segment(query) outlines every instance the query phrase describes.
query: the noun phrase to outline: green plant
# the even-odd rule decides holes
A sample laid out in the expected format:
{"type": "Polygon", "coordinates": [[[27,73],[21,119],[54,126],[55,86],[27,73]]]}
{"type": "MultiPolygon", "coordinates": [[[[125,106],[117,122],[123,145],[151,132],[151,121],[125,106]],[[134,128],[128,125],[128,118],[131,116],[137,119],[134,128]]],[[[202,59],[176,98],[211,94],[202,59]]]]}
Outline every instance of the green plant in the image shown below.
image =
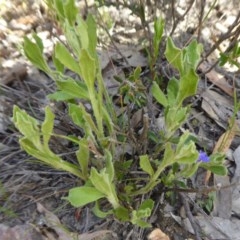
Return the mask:
{"type": "MultiPolygon", "coordinates": [[[[78,136],[66,136],[54,134],[54,114],[48,105],[45,109],[45,120],[41,123],[15,105],[13,112],[13,122],[22,135],[19,141],[22,148],[29,154],[54,168],[60,169],[71,173],[83,181],[84,185],[69,189],[69,195],[65,198],[75,207],[81,207],[89,203],[95,202],[93,210],[97,216],[103,217],[112,214],[121,221],[128,221],[141,227],[150,227],[146,220],[151,214],[155,202],[150,199],[144,201],[139,204],[135,204],[136,197],[150,192],[158,184],[162,182],[166,185],[170,185],[177,181],[188,178],[195,173],[198,167],[204,167],[218,174],[226,174],[226,169],[223,164],[223,156],[219,154],[213,155],[209,158],[203,157],[198,151],[189,131],[184,132],[181,136],[175,138],[175,133],[187,119],[187,114],[190,107],[183,105],[185,99],[195,94],[198,81],[196,70],[202,49],[201,45],[194,41],[182,50],[175,46],[170,37],[167,41],[165,55],[169,63],[179,71],[180,79],[172,78],[168,83],[166,95],[157,83],[156,74],[152,82],[151,92],[156,100],[164,109],[165,131],[160,130],[155,134],[156,144],[155,153],[150,156],[146,154],[137,156],[138,162],[116,159],[116,146],[125,143],[119,142],[119,134],[116,127],[118,122],[113,103],[104,84],[98,57],[96,51],[97,38],[96,33],[96,25],[93,17],[89,15],[85,21],[79,17],[73,0],[65,1],[49,0],[51,6],[55,11],[58,20],[63,29],[67,42],[66,46],[61,43],[57,43],[54,50],[53,59],[55,70],[49,67],[43,55],[43,45],[41,39],[34,33],[32,41],[25,36],[23,48],[25,55],[37,67],[48,74],[56,83],[57,91],[48,97],[55,101],[65,101],[68,105],[68,113],[74,124],[82,129],[84,135],[78,136]],[[69,140],[79,147],[76,153],[76,163],[69,163],[51,150],[51,135],[69,140]],[[138,176],[130,177],[132,165],[137,165],[145,173],[144,178],[138,176]],[[64,74],[64,69],[69,69],[80,77],[79,81],[64,74]],[[88,102],[91,106],[91,112],[87,111],[84,102],[88,102]],[[103,205],[104,199],[111,203],[103,205]]],[[[154,54],[148,56],[152,71],[158,55],[159,45],[162,37],[164,22],[159,18],[155,23],[155,34],[153,39],[154,54]]],[[[140,69],[136,69],[130,80],[136,83],[140,75],[140,69]]],[[[126,102],[142,106],[146,101],[136,102],[135,98],[128,97],[126,102]]],[[[126,92],[133,91],[133,96],[140,93],[134,89],[128,88],[126,92]]]]}

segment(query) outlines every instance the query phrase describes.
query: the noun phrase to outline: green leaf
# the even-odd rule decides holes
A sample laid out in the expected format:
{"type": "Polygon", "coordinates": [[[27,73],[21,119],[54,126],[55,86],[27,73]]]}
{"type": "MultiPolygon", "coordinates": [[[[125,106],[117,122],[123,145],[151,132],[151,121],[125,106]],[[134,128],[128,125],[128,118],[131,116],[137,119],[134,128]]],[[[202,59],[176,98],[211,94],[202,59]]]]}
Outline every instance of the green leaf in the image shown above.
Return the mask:
{"type": "Polygon", "coordinates": [[[137,67],[137,69],[136,67],[133,73],[133,76],[134,80],[138,80],[140,78],[141,72],[141,67],[137,67]]]}
{"type": "Polygon", "coordinates": [[[140,157],[140,166],[142,170],[146,172],[151,176],[153,176],[154,172],[153,168],[152,167],[150,162],[149,157],[148,155],[143,155],[141,156],[140,157]]]}
{"type": "Polygon", "coordinates": [[[173,77],[173,78],[169,81],[167,89],[168,103],[170,106],[174,106],[176,103],[176,101],[179,89],[179,80],[177,80],[177,79],[173,77]]]}
{"type": "Polygon", "coordinates": [[[41,148],[40,134],[39,123],[38,121],[29,115],[23,110],[16,106],[14,106],[13,111],[13,121],[16,127],[22,134],[26,138],[33,142],[36,147],[41,148]]]}
{"type": "Polygon", "coordinates": [[[90,179],[93,185],[97,190],[106,195],[106,196],[108,200],[112,205],[114,209],[118,208],[119,207],[119,203],[115,188],[114,184],[111,181],[110,177],[108,173],[106,173],[106,169],[104,169],[99,173],[95,168],[91,168],[91,171],[89,179],[90,179]]]}
{"type": "Polygon", "coordinates": [[[144,215],[144,217],[148,217],[151,216],[151,212],[153,208],[154,206],[154,201],[150,199],[148,199],[144,201],[140,206],[138,210],[142,210],[149,209],[150,210],[150,214],[149,212],[148,215],[144,215]]]}
{"type": "Polygon", "coordinates": [[[67,21],[65,21],[64,24],[64,34],[67,40],[68,45],[71,47],[72,51],[72,54],[73,52],[75,56],[78,56],[80,52],[81,48],[81,44],[79,39],[77,35],[76,34],[75,26],[71,26],[69,22],[67,21]]]}
{"type": "Polygon", "coordinates": [[[114,180],[115,174],[113,163],[112,154],[111,156],[110,150],[109,152],[106,148],[104,151],[105,155],[104,153],[106,160],[105,158],[106,164],[106,173],[109,174],[109,179],[111,183],[114,180]]]}
{"type": "Polygon", "coordinates": [[[118,207],[118,208],[114,210],[114,213],[118,220],[122,221],[123,222],[129,221],[130,220],[129,211],[129,210],[122,206],[118,207]]]}
{"type": "Polygon", "coordinates": [[[152,87],[152,94],[154,97],[158,102],[159,103],[165,107],[167,107],[168,103],[168,101],[162,90],[161,90],[155,81],[154,80],[152,87]]]}
{"type": "Polygon", "coordinates": [[[42,54],[43,54],[42,49],[42,44],[40,44],[40,38],[37,38],[35,35],[35,39],[37,39],[37,44],[28,39],[25,35],[24,39],[23,50],[24,48],[24,53],[26,56],[35,66],[48,74],[52,73],[51,72],[50,68],[48,67],[47,63],[42,54]]]}
{"type": "Polygon", "coordinates": [[[59,91],[55,92],[52,94],[47,95],[48,98],[52,100],[59,101],[66,101],[74,99],[75,98],[71,95],[63,91],[59,91]]]}
{"type": "Polygon", "coordinates": [[[95,188],[93,187],[81,186],[83,187],[78,187],[70,189],[68,197],[66,197],[62,198],[68,200],[71,204],[72,206],[77,207],[81,207],[89,203],[94,202],[100,199],[105,197],[105,195],[103,194],[95,188]]]}
{"type": "Polygon", "coordinates": [[[64,72],[64,66],[61,62],[61,61],[58,60],[55,55],[56,53],[56,51],[54,51],[52,58],[54,64],[56,68],[56,71],[61,73],[62,75],[64,72]]]}
{"type": "Polygon", "coordinates": [[[165,23],[163,19],[161,18],[159,18],[154,21],[154,32],[153,45],[154,53],[154,57],[157,57],[159,53],[160,42],[161,42],[162,37],[165,23]]]}
{"type": "Polygon", "coordinates": [[[193,40],[183,51],[184,70],[185,74],[187,72],[191,69],[195,70],[196,69],[201,57],[201,54],[203,50],[203,46],[200,44],[198,44],[196,40],[193,40]]]}
{"type": "Polygon", "coordinates": [[[96,56],[97,37],[97,30],[95,21],[92,15],[89,14],[87,17],[86,24],[87,22],[88,32],[88,39],[90,39],[88,47],[89,53],[90,53],[92,57],[96,56]]]}
{"type": "Polygon", "coordinates": [[[183,54],[181,49],[177,48],[170,37],[168,37],[167,42],[166,50],[165,51],[165,55],[169,63],[174,67],[181,73],[179,74],[183,74],[184,70],[183,59],[183,54]]]}
{"type": "Polygon", "coordinates": [[[178,173],[179,175],[180,176],[185,178],[189,178],[195,174],[198,169],[199,165],[200,164],[195,163],[193,164],[189,164],[185,165],[183,169],[178,173]]]}
{"type": "Polygon", "coordinates": [[[170,107],[166,109],[165,110],[165,118],[166,128],[168,131],[168,132],[172,133],[178,129],[184,123],[187,118],[187,112],[188,108],[180,108],[173,106],[175,107],[170,107]]]}
{"type": "Polygon", "coordinates": [[[84,180],[84,178],[83,176],[76,165],[63,160],[49,149],[50,148],[46,149],[40,146],[39,148],[34,145],[37,145],[29,140],[29,139],[24,138],[20,139],[20,144],[23,149],[30,155],[40,160],[46,164],[56,169],[62,170],[70,173],[84,180]]]}
{"type": "Polygon", "coordinates": [[[33,33],[32,36],[34,39],[42,54],[43,52],[44,47],[41,39],[42,38],[38,37],[39,36],[35,33],[33,33]]]}
{"type": "Polygon", "coordinates": [[[132,223],[144,228],[149,227],[151,227],[151,224],[149,224],[146,222],[141,219],[143,219],[148,217],[151,216],[151,213],[154,206],[154,201],[150,199],[146,199],[141,205],[137,211],[134,210],[132,213],[131,223],[132,221],[132,223]]]}
{"type": "Polygon", "coordinates": [[[69,103],[69,114],[71,117],[74,123],[80,127],[85,131],[86,135],[91,137],[91,139],[95,139],[94,135],[93,137],[93,133],[94,131],[97,135],[98,134],[98,130],[92,118],[91,114],[87,113],[84,106],[81,104],[78,105],[69,103]]]}
{"type": "Polygon", "coordinates": [[[76,33],[78,37],[80,40],[81,46],[81,50],[84,49],[84,50],[88,50],[89,46],[89,41],[90,39],[88,35],[88,27],[86,22],[79,16],[78,15],[77,22],[77,26],[75,27],[76,31],[76,33]]]}
{"type": "Polygon", "coordinates": [[[161,162],[160,168],[161,166],[165,167],[173,164],[174,162],[174,154],[175,154],[173,150],[170,142],[167,142],[165,146],[164,156],[162,161],[161,162]]]}
{"type": "Polygon", "coordinates": [[[63,19],[65,15],[64,16],[64,12],[63,1],[61,0],[54,0],[55,5],[54,3],[55,9],[57,11],[57,15],[58,15],[60,19],[63,19]]]}
{"type": "Polygon", "coordinates": [[[88,166],[90,153],[89,152],[88,142],[87,139],[83,138],[84,139],[79,140],[79,148],[76,152],[77,159],[79,164],[81,168],[82,173],[86,180],[88,176],[88,166]]]}
{"type": "Polygon", "coordinates": [[[78,74],[80,74],[80,70],[79,66],[77,62],[72,56],[69,51],[63,44],[59,43],[57,43],[55,47],[55,56],[65,67],[78,74]]]}
{"type": "Polygon", "coordinates": [[[65,2],[63,1],[64,10],[64,14],[66,18],[72,26],[74,26],[78,12],[78,10],[76,6],[75,5],[75,1],[73,0],[68,0],[65,2]]]}
{"type": "Polygon", "coordinates": [[[182,77],[181,77],[179,85],[179,90],[177,98],[177,102],[179,106],[182,104],[183,100],[190,96],[191,96],[195,94],[197,90],[198,80],[198,76],[194,70],[192,69],[191,69],[182,77]]]}
{"type": "Polygon", "coordinates": [[[187,164],[196,163],[199,156],[199,154],[197,150],[196,151],[196,146],[194,142],[191,140],[189,140],[190,133],[187,130],[181,137],[177,146],[176,151],[175,161],[178,163],[182,163],[187,164]]]}
{"type": "Polygon", "coordinates": [[[225,166],[215,165],[214,166],[210,166],[206,168],[207,167],[204,167],[212,172],[212,173],[223,176],[226,176],[228,172],[227,168],[225,166]]]}
{"type": "Polygon", "coordinates": [[[94,89],[94,84],[96,76],[96,64],[94,58],[91,57],[89,53],[86,49],[81,49],[79,59],[80,63],[81,75],[85,82],[88,88],[92,90],[94,89]]]}
{"type": "Polygon", "coordinates": [[[52,112],[49,106],[48,105],[45,109],[45,119],[43,123],[42,122],[41,130],[43,137],[43,143],[46,149],[47,147],[48,149],[48,144],[51,136],[52,130],[53,132],[54,120],[55,116],[52,112]]]}
{"type": "Polygon", "coordinates": [[[61,90],[65,96],[72,96],[72,98],[89,100],[89,97],[87,89],[85,84],[81,82],[76,82],[74,79],[70,78],[66,79],[68,80],[57,80],[56,84],[57,84],[59,90],[61,90]]]}
{"type": "Polygon", "coordinates": [[[100,218],[106,218],[108,215],[113,214],[113,210],[108,210],[110,211],[105,212],[100,209],[99,203],[100,202],[96,201],[94,206],[92,210],[95,215],[100,218]]]}

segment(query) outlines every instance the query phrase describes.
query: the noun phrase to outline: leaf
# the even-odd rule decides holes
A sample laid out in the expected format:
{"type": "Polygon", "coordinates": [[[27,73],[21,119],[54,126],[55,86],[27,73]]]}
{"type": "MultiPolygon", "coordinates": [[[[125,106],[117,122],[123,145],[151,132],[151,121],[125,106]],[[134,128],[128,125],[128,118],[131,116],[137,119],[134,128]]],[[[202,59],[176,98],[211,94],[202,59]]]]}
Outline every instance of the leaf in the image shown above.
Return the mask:
{"type": "Polygon", "coordinates": [[[100,199],[105,197],[105,195],[93,187],[81,186],[83,187],[78,187],[70,189],[68,197],[66,197],[62,198],[68,200],[71,204],[72,206],[77,207],[81,207],[89,203],[94,202],[100,199]]]}
{"type": "Polygon", "coordinates": [[[151,214],[151,212],[154,206],[154,201],[150,199],[148,199],[144,201],[140,206],[138,210],[142,210],[149,209],[150,210],[150,214],[149,215],[145,215],[145,217],[149,217],[151,214]]]}
{"type": "Polygon", "coordinates": [[[194,70],[192,69],[190,69],[185,75],[180,78],[178,95],[177,98],[177,102],[179,106],[182,104],[183,100],[195,94],[197,90],[198,80],[198,76],[194,70]]]}
{"type": "Polygon", "coordinates": [[[43,123],[42,122],[41,130],[43,137],[43,143],[46,149],[48,148],[48,144],[51,136],[51,134],[53,130],[54,123],[54,119],[55,115],[52,112],[49,106],[48,105],[45,109],[45,119],[43,123]]]}
{"type": "Polygon", "coordinates": [[[140,157],[140,166],[142,170],[146,172],[151,176],[153,176],[154,172],[154,171],[151,165],[148,155],[143,155],[141,156],[140,157]]]}
{"type": "Polygon", "coordinates": [[[25,138],[21,138],[20,140],[20,144],[23,149],[30,155],[34,157],[48,165],[56,169],[62,170],[70,173],[82,179],[84,179],[83,175],[81,173],[76,165],[63,160],[49,149],[44,149],[43,147],[37,148],[30,140],[25,138]]]}
{"type": "Polygon", "coordinates": [[[176,151],[175,161],[178,163],[182,163],[187,164],[196,163],[199,156],[199,154],[197,150],[196,149],[195,143],[191,140],[188,140],[190,135],[190,134],[187,130],[181,137],[177,146],[176,151]]]}
{"type": "Polygon", "coordinates": [[[225,176],[227,175],[228,171],[226,167],[222,165],[213,165],[201,164],[200,166],[208,170],[213,173],[218,175],[225,176]]]}
{"type": "Polygon", "coordinates": [[[58,60],[55,55],[57,53],[55,52],[54,51],[52,58],[54,64],[57,72],[59,72],[63,74],[64,72],[64,66],[61,62],[61,61],[58,60]]]}
{"type": "Polygon", "coordinates": [[[76,6],[75,5],[75,1],[73,0],[69,0],[65,2],[63,0],[64,12],[65,18],[67,19],[72,26],[74,26],[78,12],[78,10],[76,6]]]}
{"type": "Polygon", "coordinates": [[[86,180],[88,176],[88,171],[89,155],[90,155],[89,152],[88,142],[87,139],[83,138],[84,139],[79,140],[79,148],[76,152],[77,159],[79,164],[81,168],[82,173],[86,180]]]}
{"type": "Polygon", "coordinates": [[[184,72],[188,72],[190,68],[191,69],[195,70],[196,69],[201,57],[201,54],[203,50],[203,46],[200,44],[198,44],[196,40],[193,40],[183,51],[184,70],[184,72]]]}
{"type": "Polygon", "coordinates": [[[106,160],[105,159],[106,163],[106,173],[109,174],[109,180],[112,182],[114,179],[115,173],[113,163],[112,154],[111,156],[110,150],[109,152],[106,148],[104,151],[105,155],[104,153],[106,160]]]}
{"type": "Polygon", "coordinates": [[[110,181],[110,177],[108,173],[106,173],[106,169],[104,169],[99,173],[96,169],[92,167],[91,170],[90,176],[89,178],[96,189],[102,193],[105,194],[108,200],[112,205],[114,209],[118,208],[119,206],[118,198],[116,192],[114,184],[110,181]]]}
{"type": "Polygon", "coordinates": [[[86,22],[79,16],[78,15],[77,22],[77,26],[75,27],[76,31],[76,33],[78,37],[80,40],[81,46],[81,50],[83,50],[83,49],[87,51],[89,48],[89,40],[92,38],[89,38],[88,33],[88,27],[86,22]]]}
{"type": "Polygon", "coordinates": [[[169,63],[174,67],[181,73],[179,74],[183,74],[184,70],[183,59],[183,55],[182,50],[176,47],[173,42],[171,38],[169,37],[168,36],[166,49],[165,51],[165,55],[169,63]]]}
{"type": "Polygon", "coordinates": [[[153,43],[154,53],[154,57],[157,57],[159,53],[160,42],[161,42],[162,37],[165,23],[163,19],[161,18],[159,18],[154,21],[154,32],[153,43]]]}
{"type": "MultiPolygon", "coordinates": [[[[41,46],[42,46],[39,42],[41,41],[39,37],[38,40],[38,44],[35,43],[30,40],[25,35],[23,45],[24,53],[26,56],[35,66],[48,74],[50,74],[51,71],[47,64],[46,60],[44,59],[42,54],[43,54],[41,46]]],[[[36,39],[36,36],[35,37],[36,39]]]]}
{"type": "Polygon", "coordinates": [[[71,78],[66,79],[68,80],[57,80],[57,82],[56,83],[60,91],[61,90],[62,90],[66,97],[67,95],[72,96],[72,98],[89,100],[89,97],[87,89],[85,84],[81,82],[77,82],[73,79],[71,78]]]}
{"type": "Polygon", "coordinates": [[[179,80],[177,80],[177,79],[173,77],[169,82],[167,88],[167,92],[168,102],[169,106],[174,106],[176,103],[176,101],[179,89],[179,80]]]}
{"type": "Polygon", "coordinates": [[[154,206],[154,201],[150,199],[146,199],[141,205],[137,211],[134,210],[132,213],[131,223],[132,221],[132,223],[144,228],[149,227],[151,227],[151,224],[149,224],[146,222],[141,219],[143,219],[148,217],[151,216],[151,213],[154,206]]]}
{"type": "Polygon", "coordinates": [[[94,19],[92,15],[89,14],[87,17],[86,24],[87,22],[88,30],[88,39],[90,39],[88,47],[89,53],[90,53],[92,57],[96,56],[97,37],[97,36],[96,32],[97,34],[96,24],[94,19]]]}
{"type": "Polygon", "coordinates": [[[52,94],[47,95],[48,98],[52,100],[59,101],[66,101],[74,99],[75,98],[71,95],[63,91],[59,91],[55,92],[52,94]]]}
{"type": "Polygon", "coordinates": [[[168,101],[162,90],[161,90],[155,81],[154,80],[152,87],[152,94],[156,100],[157,100],[159,104],[164,105],[162,106],[167,107],[168,103],[168,101]]]}
{"type": "Polygon", "coordinates": [[[130,220],[129,211],[128,209],[122,206],[118,207],[118,208],[114,210],[114,213],[115,215],[118,219],[119,220],[123,222],[129,221],[130,220]]]}
{"type": "Polygon", "coordinates": [[[33,33],[32,36],[34,39],[42,54],[43,52],[44,47],[41,39],[42,38],[38,37],[39,36],[35,33],[33,33]]]}
{"type": "Polygon", "coordinates": [[[200,164],[193,163],[195,164],[189,164],[185,165],[183,169],[179,172],[179,176],[186,178],[189,178],[195,174],[198,169],[199,165],[200,164]]]}
{"type": "Polygon", "coordinates": [[[105,212],[100,209],[99,203],[100,202],[96,201],[94,206],[92,210],[95,215],[100,218],[106,218],[108,215],[113,214],[113,210],[109,210],[106,212],[105,212]]]}
{"type": "Polygon", "coordinates": [[[98,134],[98,130],[94,122],[93,121],[92,116],[88,113],[86,112],[85,107],[81,104],[78,105],[69,103],[69,114],[76,125],[84,129],[86,135],[91,137],[91,139],[95,139],[94,135],[93,137],[93,133],[94,131],[97,135],[98,134]]]}
{"type": "Polygon", "coordinates": [[[85,82],[88,88],[92,90],[94,89],[94,84],[96,76],[96,64],[94,58],[92,58],[87,50],[83,49],[81,49],[79,59],[80,63],[81,75],[85,82]]]}
{"type": "Polygon", "coordinates": [[[40,136],[40,132],[39,125],[38,121],[29,115],[23,110],[16,106],[14,106],[13,111],[13,121],[16,127],[22,134],[26,138],[33,142],[36,147],[41,148],[40,136]]]}
{"type": "Polygon", "coordinates": [[[170,142],[167,142],[165,146],[164,156],[162,161],[161,162],[160,167],[166,167],[173,164],[174,162],[174,152],[173,150],[170,142]]]}
{"type": "Polygon", "coordinates": [[[75,26],[71,26],[69,22],[67,21],[65,21],[64,24],[64,34],[67,40],[68,45],[71,47],[73,53],[77,56],[80,54],[81,46],[80,40],[76,34],[75,26]]]}
{"type": "Polygon", "coordinates": [[[61,19],[65,17],[64,13],[63,2],[62,0],[54,0],[54,7],[57,12],[57,13],[60,18],[61,19]]]}
{"type": "Polygon", "coordinates": [[[72,71],[78,74],[80,74],[80,70],[79,66],[77,62],[71,55],[69,51],[63,44],[59,43],[57,43],[55,47],[55,56],[58,60],[59,61],[67,68],[72,71]]]}

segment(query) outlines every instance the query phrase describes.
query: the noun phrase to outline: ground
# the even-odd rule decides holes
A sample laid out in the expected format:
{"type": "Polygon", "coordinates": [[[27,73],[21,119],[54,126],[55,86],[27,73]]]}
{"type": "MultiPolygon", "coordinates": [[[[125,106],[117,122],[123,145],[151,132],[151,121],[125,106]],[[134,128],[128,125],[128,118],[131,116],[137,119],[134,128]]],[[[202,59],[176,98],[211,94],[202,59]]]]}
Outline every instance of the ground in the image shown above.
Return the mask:
{"type": "MultiPolygon", "coordinates": [[[[17,105],[38,119],[43,120],[43,108],[50,104],[54,109],[57,116],[56,129],[59,133],[68,134],[77,131],[66,116],[66,108],[65,104],[51,102],[46,96],[54,91],[56,87],[52,79],[32,66],[30,62],[22,55],[23,51],[21,46],[24,36],[29,36],[35,30],[43,40],[47,59],[51,66],[51,54],[54,42],[61,39],[62,32],[45,6],[33,1],[0,1],[0,57],[1,67],[0,82],[1,86],[0,103],[0,204],[0,236],[1,240],[12,239],[132,239],[147,239],[147,235],[155,228],[159,228],[174,240],[187,239],[240,239],[240,234],[234,229],[238,229],[240,212],[238,208],[240,195],[238,186],[240,159],[239,150],[240,140],[238,131],[227,136],[228,142],[225,147],[227,165],[229,173],[227,177],[221,178],[211,176],[209,184],[217,195],[211,216],[199,209],[196,203],[196,193],[179,193],[174,202],[170,202],[161,186],[150,194],[156,203],[153,216],[148,220],[154,228],[144,230],[129,224],[124,224],[110,218],[102,219],[95,217],[91,211],[90,206],[79,209],[72,208],[62,197],[66,196],[69,189],[79,184],[79,180],[67,173],[55,170],[38,162],[23,151],[18,144],[19,134],[11,121],[13,105],[17,105]],[[215,184],[222,184],[221,192],[216,190],[215,184]],[[198,238],[196,231],[207,235],[203,238],[198,238]]],[[[228,121],[233,113],[233,90],[238,91],[240,84],[239,69],[228,65],[223,69],[216,65],[220,51],[224,52],[235,41],[239,41],[240,15],[240,3],[236,0],[227,1],[222,0],[213,6],[210,0],[204,1],[176,1],[175,5],[165,1],[146,1],[144,8],[149,29],[143,27],[137,3],[129,4],[122,1],[105,1],[105,5],[96,11],[93,1],[78,1],[79,12],[84,18],[89,11],[96,14],[99,27],[99,54],[104,79],[111,95],[117,97],[118,82],[114,80],[114,75],[123,76],[138,66],[143,68],[142,83],[147,78],[149,69],[142,45],[147,41],[146,31],[152,32],[152,20],[155,14],[164,16],[166,22],[165,35],[171,35],[177,46],[183,47],[194,37],[205,46],[202,61],[198,68],[200,79],[197,95],[189,100],[192,106],[191,116],[184,127],[190,129],[199,139],[198,145],[208,152],[212,152],[219,144],[222,134],[226,133],[229,125],[228,121]]],[[[69,161],[73,160],[73,147],[67,142],[57,138],[53,140],[54,151],[59,154],[64,152],[69,161]]],[[[166,79],[175,74],[174,70],[169,67],[161,53],[155,68],[166,79]]],[[[199,189],[202,173],[200,172],[192,180],[192,190],[199,189]]],[[[131,118],[132,128],[138,128],[139,112],[135,112],[131,118]]],[[[235,123],[239,126],[238,118],[235,123]]]]}

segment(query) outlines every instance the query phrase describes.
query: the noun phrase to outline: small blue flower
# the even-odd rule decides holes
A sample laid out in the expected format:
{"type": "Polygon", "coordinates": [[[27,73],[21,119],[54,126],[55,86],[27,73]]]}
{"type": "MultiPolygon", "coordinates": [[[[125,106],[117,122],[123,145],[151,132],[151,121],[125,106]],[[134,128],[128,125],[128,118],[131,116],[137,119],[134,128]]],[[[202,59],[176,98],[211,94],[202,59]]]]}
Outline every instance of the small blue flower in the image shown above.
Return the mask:
{"type": "Polygon", "coordinates": [[[197,161],[197,162],[201,162],[206,163],[210,161],[210,159],[206,153],[206,152],[200,150],[199,153],[199,157],[197,161]]]}

